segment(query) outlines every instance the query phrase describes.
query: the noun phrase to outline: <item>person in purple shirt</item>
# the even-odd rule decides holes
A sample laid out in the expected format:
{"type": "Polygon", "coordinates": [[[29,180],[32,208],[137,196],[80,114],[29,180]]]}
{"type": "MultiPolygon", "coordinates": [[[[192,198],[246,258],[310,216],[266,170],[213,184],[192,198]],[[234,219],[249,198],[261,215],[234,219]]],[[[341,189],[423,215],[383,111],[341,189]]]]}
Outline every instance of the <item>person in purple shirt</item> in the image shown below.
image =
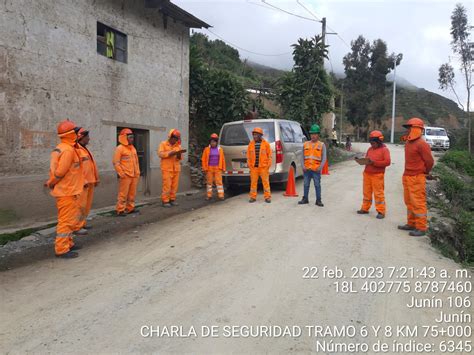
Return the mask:
{"type": "Polygon", "coordinates": [[[218,146],[218,135],[214,132],[210,137],[210,142],[209,146],[204,149],[202,157],[202,170],[206,173],[207,183],[207,195],[206,200],[212,199],[213,191],[213,186],[215,183],[217,190],[218,198],[223,201],[224,197],[224,189],[222,179],[222,172],[226,170],[224,153],[222,148],[218,146]]]}

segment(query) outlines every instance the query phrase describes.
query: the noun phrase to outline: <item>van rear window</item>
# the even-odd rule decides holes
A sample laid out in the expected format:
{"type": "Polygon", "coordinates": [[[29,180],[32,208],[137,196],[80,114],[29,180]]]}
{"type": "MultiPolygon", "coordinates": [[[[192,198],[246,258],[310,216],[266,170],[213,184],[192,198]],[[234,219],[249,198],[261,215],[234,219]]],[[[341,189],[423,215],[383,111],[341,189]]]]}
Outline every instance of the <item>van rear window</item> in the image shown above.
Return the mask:
{"type": "Polygon", "coordinates": [[[226,146],[233,146],[248,145],[252,137],[252,130],[257,127],[263,128],[264,134],[264,139],[271,143],[275,141],[275,126],[274,122],[247,122],[249,123],[232,124],[224,126],[222,131],[220,144],[226,146]]]}
{"type": "Polygon", "coordinates": [[[433,136],[447,136],[446,131],[443,129],[426,129],[426,135],[433,136]]]}

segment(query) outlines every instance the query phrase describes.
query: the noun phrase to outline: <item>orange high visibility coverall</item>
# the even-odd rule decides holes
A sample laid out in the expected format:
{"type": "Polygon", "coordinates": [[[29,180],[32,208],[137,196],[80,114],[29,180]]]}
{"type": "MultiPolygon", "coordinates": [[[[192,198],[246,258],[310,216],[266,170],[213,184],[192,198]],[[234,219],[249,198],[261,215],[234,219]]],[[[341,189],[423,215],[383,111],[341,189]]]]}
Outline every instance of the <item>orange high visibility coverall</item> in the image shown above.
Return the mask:
{"type": "MultiPolygon", "coordinates": [[[[182,149],[179,141],[172,146],[167,139],[166,141],[161,142],[158,151],[158,155],[161,159],[162,183],[162,202],[165,203],[176,200],[176,194],[178,190],[181,167],[180,161],[182,160],[182,156],[175,155],[171,156],[169,155],[171,151],[178,151],[182,149]]],[[[170,137],[174,130],[169,131],[168,139],[170,137]]]]}
{"type": "Polygon", "coordinates": [[[304,165],[305,169],[316,171],[320,170],[320,168],[323,158],[323,151],[324,143],[320,141],[314,142],[308,141],[303,144],[304,153],[303,153],[304,165]]]}
{"type": "Polygon", "coordinates": [[[45,183],[48,187],[52,188],[51,195],[55,197],[58,213],[58,222],[56,228],[55,251],[56,255],[61,255],[67,253],[74,246],[73,239],[73,231],[77,230],[80,218],[80,213],[78,197],[82,192],[84,184],[84,178],[80,158],[75,148],[76,144],[76,134],[73,130],[59,135],[61,142],[51,153],[49,180],[45,183]]]}
{"type": "Polygon", "coordinates": [[[224,198],[224,189],[222,179],[222,172],[226,170],[225,158],[223,150],[221,147],[218,147],[219,155],[219,161],[217,166],[209,166],[210,146],[209,146],[204,149],[202,156],[202,168],[205,173],[206,171],[207,185],[207,195],[210,199],[213,194],[212,188],[214,183],[216,186],[219,199],[220,198],[224,198]]]}
{"type": "Polygon", "coordinates": [[[79,229],[83,228],[86,224],[87,217],[90,212],[93,200],[94,191],[95,187],[99,181],[98,171],[96,163],[90,151],[85,147],[77,143],[77,151],[82,163],[82,168],[85,181],[85,185],[83,190],[79,197],[79,202],[81,214],[81,219],[78,228],[79,229]]]}
{"type": "Polygon", "coordinates": [[[369,158],[373,163],[369,165],[366,165],[363,174],[363,201],[361,210],[366,211],[370,211],[374,195],[376,211],[384,215],[386,212],[386,205],[384,193],[384,176],[386,167],[390,166],[391,162],[390,152],[384,143],[375,149],[370,147],[366,154],[366,158],[369,158]]]}
{"type": "Polygon", "coordinates": [[[405,169],[403,177],[404,196],[404,200],[407,207],[407,224],[421,231],[425,231],[428,229],[427,214],[426,191],[426,174],[429,174],[434,164],[434,160],[432,156],[430,146],[421,138],[422,134],[422,129],[418,127],[412,127],[410,133],[406,139],[405,150],[405,169]]]}
{"type": "Polygon", "coordinates": [[[134,146],[128,144],[127,135],[125,134],[119,136],[119,144],[116,148],[113,160],[113,164],[116,171],[119,176],[119,188],[116,209],[116,213],[132,212],[135,207],[135,197],[140,175],[140,171],[137,152],[134,146]]]}
{"type": "Polygon", "coordinates": [[[255,141],[253,140],[249,143],[247,151],[247,163],[250,170],[250,175],[251,183],[249,197],[256,200],[257,194],[257,189],[259,176],[261,178],[264,190],[264,199],[271,199],[271,194],[269,178],[269,170],[272,163],[272,151],[269,143],[264,139],[262,139],[260,149],[259,156],[259,160],[256,167],[256,158],[255,141]]]}

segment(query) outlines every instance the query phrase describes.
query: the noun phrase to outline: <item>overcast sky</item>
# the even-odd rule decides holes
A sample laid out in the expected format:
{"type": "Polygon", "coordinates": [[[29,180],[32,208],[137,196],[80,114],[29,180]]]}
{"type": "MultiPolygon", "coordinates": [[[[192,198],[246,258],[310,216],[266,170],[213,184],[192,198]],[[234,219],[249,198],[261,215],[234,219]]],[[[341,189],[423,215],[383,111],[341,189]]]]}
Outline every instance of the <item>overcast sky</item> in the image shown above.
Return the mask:
{"type": "MultiPolygon", "coordinates": [[[[335,72],[343,72],[342,58],[350,50],[349,43],[360,34],[371,41],[380,38],[387,42],[389,52],[403,53],[404,58],[396,73],[418,87],[433,91],[454,99],[454,95],[441,91],[438,87],[438,68],[452,56],[450,45],[450,16],[457,1],[427,1],[379,0],[367,1],[345,0],[298,0],[319,18],[327,17],[328,32],[336,32],[341,36],[328,35],[330,61],[327,65],[328,69],[333,68],[335,72]]],[[[203,30],[212,39],[217,38],[213,33],[221,37],[228,43],[238,47],[242,59],[247,58],[252,61],[281,69],[288,69],[292,67],[291,45],[301,37],[310,37],[321,33],[321,23],[299,18],[271,8],[260,0],[225,0],[213,1],[191,0],[173,0],[173,2],[210,24],[212,33],[203,30]],[[266,55],[253,54],[242,49],[266,55]]],[[[295,0],[265,0],[267,3],[304,17],[313,17],[295,0]]],[[[474,2],[464,0],[463,4],[467,9],[470,22],[474,22],[474,2]]],[[[456,71],[459,90],[462,91],[460,72],[456,71]]],[[[470,40],[474,41],[474,33],[470,40]]]]}

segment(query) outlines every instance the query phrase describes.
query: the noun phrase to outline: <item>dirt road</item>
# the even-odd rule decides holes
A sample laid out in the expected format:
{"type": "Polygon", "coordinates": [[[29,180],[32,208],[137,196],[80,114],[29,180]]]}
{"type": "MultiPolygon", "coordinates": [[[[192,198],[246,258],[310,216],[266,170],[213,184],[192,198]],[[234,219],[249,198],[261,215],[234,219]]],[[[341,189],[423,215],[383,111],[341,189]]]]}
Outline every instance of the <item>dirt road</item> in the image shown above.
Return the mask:
{"type": "MultiPolygon", "coordinates": [[[[139,235],[132,233],[96,245],[96,249],[82,249],[78,259],[69,261],[50,259],[0,274],[0,352],[52,352],[56,353],[137,352],[259,353],[266,352],[300,352],[343,353],[317,348],[316,341],[339,341],[345,344],[371,342],[375,337],[373,333],[365,339],[361,327],[396,325],[423,326],[435,325],[440,308],[407,309],[412,295],[421,296],[414,291],[416,278],[403,279],[403,270],[395,269],[392,279],[411,282],[411,291],[383,293],[361,291],[365,279],[352,280],[357,293],[337,292],[335,280],[323,274],[323,266],[344,270],[346,278],[338,281],[351,281],[353,266],[382,266],[388,281],[389,267],[413,267],[415,275],[426,266],[436,267],[436,272],[445,269],[453,277],[458,265],[442,256],[430,246],[428,238],[412,238],[395,227],[405,220],[401,181],[404,154],[400,147],[391,147],[393,162],[386,175],[388,214],[386,220],[377,220],[373,211],[368,217],[355,214],[361,203],[361,168],[353,162],[342,163],[333,169],[330,176],[323,178],[323,208],[314,207],[314,190],[310,191],[312,204],[298,207],[296,198],[285,198],[280,191],[274,195],[272,205],[265,204],[260,194],[257,204],[249,205],[246,194],[142,228],[139,235]],[[295,326],[292,336],[229,337],[228,326],[295,326]],[[305,327],[313,325],[355,327],[357,334],[353,337],[309,336],[305,327]],[[147,337],[149,329],[143,326],[181,327],[182,334],[147,337]],[[318,279],[303,279],[305,265],[318,267],[318,279]],[[216,327],[220,337],[201,337],[202,325],[216,327]],[[198,335],[193,337],[192,326],[198,335]],[[303,334],[296,334],[299,326],[303,334]]],[[[420,328],[418,337],[408,336],[383,338],[390,344],[395,340],[407,343],[411,340],[423,341],[420,328]]],[[[424,297],[439,296],[445,304],[449,293],[440,294],[428,291],[424,297]]],[[[298,181],[298,193],[302,191],[302,182],[298,181]]],[[[453,311],[445,306],[447,314],[453,311]]]]}

